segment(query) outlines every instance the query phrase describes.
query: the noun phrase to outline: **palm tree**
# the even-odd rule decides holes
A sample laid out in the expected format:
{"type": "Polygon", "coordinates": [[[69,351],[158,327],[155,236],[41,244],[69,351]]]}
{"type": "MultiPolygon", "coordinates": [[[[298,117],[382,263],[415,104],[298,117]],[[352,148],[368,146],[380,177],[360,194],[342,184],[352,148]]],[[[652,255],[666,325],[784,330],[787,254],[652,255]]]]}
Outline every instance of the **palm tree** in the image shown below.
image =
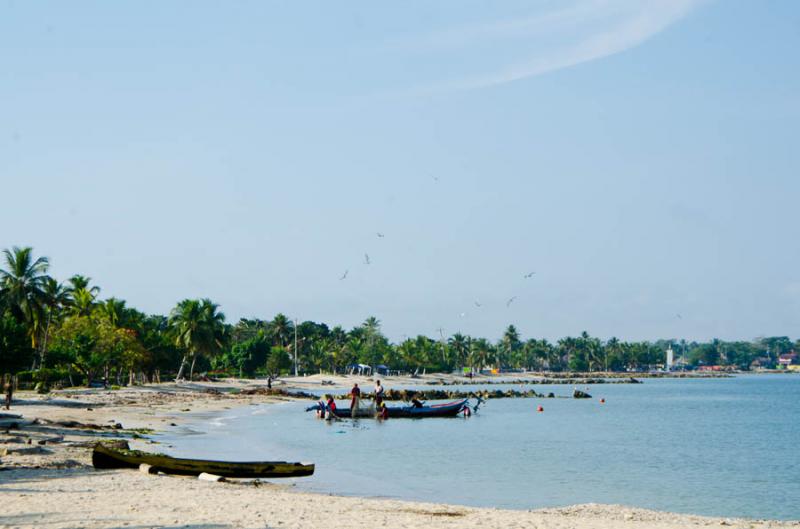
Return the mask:
{"type": "Polygon", "coordinates": [[[69,278],[68,281],[70,284],[69,291],[74,292],[80,290],[87,290],[94,296],[100,293],[100,288],[97,286],[93,286],[89,287],[92,278],[76,274],[69,278]]]}
{"type": "Polygon", "coordinates": [[[269,324],[271,334],[273,338],[274,344],[283,347],[288,343],[289,337],[293,330],[293,324],[286,315],[279,313],[275,317],[269,324]]]}
{"type": "Polygon", "coordinates": [[[44,308],[46,301],[44,290],[48,277],[46,273],[49,267],[49,260],[45,257],[40,257],[34,260],[32,254],[32,248],[28,247],[22,248],[14,247],[10,250],[5,248],[4,252],[7,269],[0,269],[0,295],[18,321],[24,322],[31,340],[32,347],[36,350],[38,331],[43,319],[44,308]]]}
{"type": "MultiPolygon", "coordinates": [[[[498,352],[502,351],[505,361],[508,362],[513,359],[513,353],[519,349],[520,343],[519,334],[514,325],[509,325],[502,338],[498,352]]],[[[497,369],[500,370],[502,364],[499,353],[498,355],[497,362],[497,369]]]]}
{"type": "Polygon", "coordinates": [[[187,355],[191,356],[190,379],[192,379],[195,362],[198,354],[210,356],[220,351],[225,335],[224,314],[218,311],[219,306],[208,299],[198,300],[185,299],[174,308],[170,316],[170,324],[176,332],[176,345],[186,351],[182,359],[176,380],[182,379],[187,360],[187,355]]]}
{"type": "Polygon", "coordinates": [[[471,341],[471,348],[470,359],[471,367],[477,367],[478,371],[482,369],[487,365],[493,350],[493,346],[489,342],[489,341],[483,338],[479,338],[471,341]]]}
{"type": "Polygon", "coordinates": [[[455,333],[448,341],[449,345],[455,353],[457,362],[460,366],[464,367],[466,364],[469,351],[469,341],[467,337],[460,333],[455,333]]]}
{"type": "Polygon", "coordinates": [[[70,291],[71,300],[70,313],[79,316],[89,316],[92,312],[95,306],[95,300],[96,296],[92,291],[85,288],[81,288],[70,291]]]}
{"type": "Polygon", "coordinates": [[[57,317],[61,309],[69,304],[70,300],[68,291],[64,284],[59,282],[51,277],[47,277],[44,283],[43,289],[44,295],[44,303],[47,315],[45,328],[42,341],[42,345],[40,355],[40,365],[44,366],[46,357],[50,326],[54,315],[57,317]]]}
{"type": "Polygon", "coordinates": [[[114,327],[123,327],[126,307],[125,308],[126,302],[113,297],[106,300],[98,306],[98,312],[114,327]]]}

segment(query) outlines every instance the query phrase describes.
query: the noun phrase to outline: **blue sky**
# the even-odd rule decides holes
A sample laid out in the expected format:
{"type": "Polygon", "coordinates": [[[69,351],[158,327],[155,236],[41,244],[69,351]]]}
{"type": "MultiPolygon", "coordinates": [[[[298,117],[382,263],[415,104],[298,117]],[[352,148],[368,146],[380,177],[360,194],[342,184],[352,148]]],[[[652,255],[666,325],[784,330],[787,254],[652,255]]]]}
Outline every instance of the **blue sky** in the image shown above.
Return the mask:
{"type": "Polygon", "coordinates": [[[118,296],[144,311],[166,313],[183,297],[209,297],[221,304],[229,320],[276,314],[352,326],[375,314],[389,336],[462,332],[495,338],[512,322],[526,336],[555,338],[581,332],[628,339],[797,336],[800,323],[800,174],[800,4],[792,1],[674,0],[359,2],[29,2],[0,0],[0,246],[29,245],[51,258],[53,275],[89,274],[103,289],[102,296],[118,296]]]}

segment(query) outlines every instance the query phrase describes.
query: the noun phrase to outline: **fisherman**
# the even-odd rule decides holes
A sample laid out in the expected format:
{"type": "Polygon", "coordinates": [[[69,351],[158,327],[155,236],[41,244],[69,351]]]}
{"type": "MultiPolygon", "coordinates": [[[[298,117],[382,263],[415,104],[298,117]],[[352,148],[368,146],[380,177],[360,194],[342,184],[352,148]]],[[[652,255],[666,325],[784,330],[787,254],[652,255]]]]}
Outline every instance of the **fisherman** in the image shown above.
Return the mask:
{"type": "Polygon", "coordinates": [[[326,413],[327,408],[327,404],[326,400],[328,396],[324,395],[317,403],[317,409],[316,414],[318,418],[324,418],[326,413]]]}
{"type": "Polygon", "coordinates": [[[5,374],[4,378],[4,382],[5,404],[5,409],[10,411],[10,408],[13,396],[13,380],[11,374],[5,374]]]}
{"type": "Polygon", "coordinates": [[[375,394],[375,404],[379,409],[384,399],[384,388],[381,384],[380,380],[377,380],[374,390],[375,394]]]}
{"type": "Polygon", "coordinates": [[[423,403],[419,400],[418,395],[416,395],[412,398],[411,402],[413,407],[416,408],[421,408],[423,407],[423,403]]]}
{"type": "Polygon", "coordinates": [[[377,418],[382,420],[388,418],[388,409],[386,406],[385,402],[381,402],[381,403],[378,409],[377,418]]]}
{"type": "Polygon", "coordinates": [[[356,411],[359,405],[360,398],[361,394],[361,391],[356,382],[350,392],[351,400],[350,411],[351,409],[351,417],[355,417],[356,411]]]}
{"type": "Polygon", "coordinates": [[[328,395],[327,398],[326,407],[326,411],[332,414],[335,414],[336,410],[336,405],[335,400],[332,395],[328,395]]]}

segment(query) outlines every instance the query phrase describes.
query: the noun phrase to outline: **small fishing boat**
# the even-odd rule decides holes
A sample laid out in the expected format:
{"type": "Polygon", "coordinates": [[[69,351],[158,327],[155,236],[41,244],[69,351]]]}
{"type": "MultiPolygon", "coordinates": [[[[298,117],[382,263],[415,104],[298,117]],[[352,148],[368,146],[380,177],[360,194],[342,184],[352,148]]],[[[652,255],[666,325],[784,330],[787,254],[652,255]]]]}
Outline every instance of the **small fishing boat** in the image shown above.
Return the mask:
{"type": "Polygon", "coordinates": [[[103,443],[97,443],[93,449],[92,462],[96,469],[137,468],[142,464],[149,464],[153,470],[160,471],[168,474],[197,475],[204,473],[233,478],[273,478],[311,476],[314,472],[315,466],[311,463],[301,463],[277,461],[245,462],[234,462],[177,458],[161,454],[156,454],[121,448],[115,448],[103,443]]]}
{"type": "MultiPolygon", "coordinates": [[[[389,418],[423,418],[446,417],[455,417],[465,409],[468,405],[468,399],[462,399],[452,402],[439,404],[418,406],[388,406],[386,407],[389,418]]],[[[334,415],[339,418],[375,418],[377,414],[375,406],[357,408],[354,414],[349,408],[337,408],[334,415]]],[[[307,408],[306,411],[316,411],[320,409],[320,403],[307,408]]]]}
{"type": "Polygon", "coordinates": [[[420,407],[411,406],[395,407],[387,407],[389,418],[418,418],[441,417],[454,417],[463,411],[467,405],[468,399],[462,399],[460,400],[447,403],[428,405],[424,405],[420,407]]]}

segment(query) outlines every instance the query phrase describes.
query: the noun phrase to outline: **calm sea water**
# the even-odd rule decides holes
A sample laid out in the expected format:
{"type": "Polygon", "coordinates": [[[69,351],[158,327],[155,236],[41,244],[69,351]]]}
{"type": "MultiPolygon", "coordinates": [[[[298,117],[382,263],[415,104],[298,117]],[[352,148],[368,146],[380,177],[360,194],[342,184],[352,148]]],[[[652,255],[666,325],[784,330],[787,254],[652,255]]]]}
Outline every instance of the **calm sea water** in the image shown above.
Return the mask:
{"type": "MultiPolygon", "coordinates": [[[[470,419],[409,420],[325,422],[304,411],[305,403],[256,405],[200,417],[188,428],[159,437],[170,454],[187,456],[242,460],[270,459],[315,461],[315,476],[294,480],[298,488],[315,491],[520,509],[591,502],[614,503],[678,512],[725,516],[800,520],[800,376],[776,375],[699,380],[685,379],[646,380],[642,385],[598,385],[588,387],[595,399],[498,399],[489,401],[470,419]],[[544,405],[544,413],[535,412],[537,405],[544,405]]],[[[572,386],[530,386],[564,396],[571,394],[572,386]]]]}

